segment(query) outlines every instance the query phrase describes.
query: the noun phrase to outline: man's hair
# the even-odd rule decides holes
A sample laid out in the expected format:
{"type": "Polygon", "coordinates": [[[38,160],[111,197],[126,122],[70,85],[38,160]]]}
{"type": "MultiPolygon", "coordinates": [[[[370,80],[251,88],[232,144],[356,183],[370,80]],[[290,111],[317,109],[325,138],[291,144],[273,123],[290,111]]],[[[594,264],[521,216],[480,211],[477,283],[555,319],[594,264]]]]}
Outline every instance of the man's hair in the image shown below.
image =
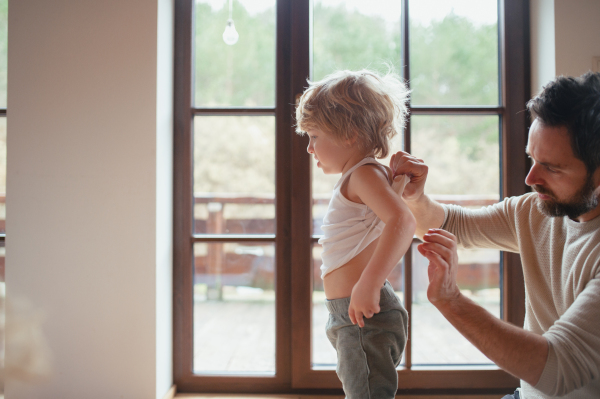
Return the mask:
{"type": "Polygon", "coordinates": [[[356,139],[356,144],[361,150],[378,158],[386,157],[389,152],[389,140],[401,132],[406,120],[408,96],[409,92],[398,76],[392,70],[383,76],[368,70],[352,71],[344,70],[335,72],[316,82],[309,82],[309,86],[300,98],[296,111],[296,132],[302,134],[311,129],[318,129],[332,136],[340,142],[356,139]]]}
{"type": "Polygon", "coordinates": [[[571,144],[574,155],[583,161],[589,174],[593,174],[600,165],[600,73],[593,73],[589,72],[577,78],[560,76],[544,87],[542,92],[527,103],[527,107],[532,117],[537,118],[543,125],[555,127],[563,126],[567,128],[571,139],[571,144]]]}

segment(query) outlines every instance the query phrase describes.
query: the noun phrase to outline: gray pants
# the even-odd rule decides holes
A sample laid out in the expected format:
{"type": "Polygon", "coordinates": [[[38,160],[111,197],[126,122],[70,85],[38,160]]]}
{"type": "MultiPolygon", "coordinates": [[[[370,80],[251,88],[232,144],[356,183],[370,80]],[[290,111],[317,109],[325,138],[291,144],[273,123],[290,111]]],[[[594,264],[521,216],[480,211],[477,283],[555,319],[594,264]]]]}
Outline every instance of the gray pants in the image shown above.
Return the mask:
{"type": "Polygon", "coordinates": [[[337,352],[338,363],[336,372],[341,381],[347,399],[394,399],[398,386],[396,367],[399,363],[407,341],[408,314],[395,294],[390,284],[386,282],[380,293],[380,305],[381,311],[369,319],[365,318],[365,326],[361,328],[351,323],[348,313],[350,298],[337,299],[325,302],[330,313],[326,329],[327,335],[331,343],[337,352]]]}
{"type": "Polygon", "coordinates": [[[517,390],[515,390],[514,394],[505,395],[502,399],[520,399],[520,392],[517,388],[517,390]]]}

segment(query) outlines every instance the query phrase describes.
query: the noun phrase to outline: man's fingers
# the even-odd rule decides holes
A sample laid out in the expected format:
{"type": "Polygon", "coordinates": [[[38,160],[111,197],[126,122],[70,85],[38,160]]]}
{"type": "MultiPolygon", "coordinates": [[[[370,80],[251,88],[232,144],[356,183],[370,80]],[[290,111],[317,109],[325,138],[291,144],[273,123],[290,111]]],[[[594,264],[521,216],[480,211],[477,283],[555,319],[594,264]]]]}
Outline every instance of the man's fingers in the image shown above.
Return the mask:
{"type": "Polygon", "coordinates": [[[424,244],[419,244],[417,248],[420,253],[426,258],[427,258],[431,265],[436,266],[434,267],[439,267],[445,270],[450,267],[446,259],[438,253],[434,251],[429,250],[424,244]]]}
{"type": "Polygon", "coordinates": [[[443,236],[455,242],[457,241],[457,239],[455,235],[446,230],[442,229],[429,229],[427,235],[433,236],[438,235],[443,236]]]}
{"type": "Polygon", "coordinates": [[[421,161],[421,162],[415,158],[411,157],[410,158],[406,157],[403,162],[399,162],[393,171],[395,176],[399,175],[404,174],[411,176],[411,182],[415,178],[419,179],[423,176],[427,174],[428,167],[421,161]]]}
{"type": "Polygon", "coordinates": [[[428,233],[424,234],[423,239],[424,243],[436,243],[446,247],[453,250],[457,247],[457,242],[456,237],[452,234],[444,230],[440,230],[436,231],[429,230],[428,233]]]}
{"type": "Polygon", "coordinates": [[[397,151],[399,152],[394,153],[390,159],[390,169],[394,170],[399,166],[402,161],[402,157],[405,156],[410,156],[410,154],[406,152],[402,151],[397,151]]]}
{"type": "Polygon", "coordinates": [[[404,174],[420,176],[427,171],[427,166],[423,162],[423,160],[418,159],[408,153],[401,151],[399,151],[392,156],[390,160],[390,168],[392,169],[394,176],[404,174]]]}
{"type": "Polygon", "coordinates": [[[426,242],[421,244],[426,251],[436,253],[440,255],[445,261],[449,261],[452,259],[455,252],[453,249],[446,246],[442,244],[426,242]]]}

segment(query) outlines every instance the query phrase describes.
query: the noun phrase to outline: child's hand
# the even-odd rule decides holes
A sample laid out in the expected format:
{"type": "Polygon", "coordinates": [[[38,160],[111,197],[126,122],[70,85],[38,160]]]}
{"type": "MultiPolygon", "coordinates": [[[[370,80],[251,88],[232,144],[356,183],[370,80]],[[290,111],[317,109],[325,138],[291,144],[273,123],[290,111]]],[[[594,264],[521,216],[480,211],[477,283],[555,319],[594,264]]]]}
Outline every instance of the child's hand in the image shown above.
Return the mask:
{"type": "Polygon", "coordinates": [[[350,319],[353,324],[358,324],[360,328],[364,327],[364,317],[369,318],[373,317],[374,314],[379,313],[380,309],[379,303],[380,301],[380,291],[381,287],[377,286],[373,287],[366,284],[359,280],[353,288],[349,307],[348,311],[350,319]]]}

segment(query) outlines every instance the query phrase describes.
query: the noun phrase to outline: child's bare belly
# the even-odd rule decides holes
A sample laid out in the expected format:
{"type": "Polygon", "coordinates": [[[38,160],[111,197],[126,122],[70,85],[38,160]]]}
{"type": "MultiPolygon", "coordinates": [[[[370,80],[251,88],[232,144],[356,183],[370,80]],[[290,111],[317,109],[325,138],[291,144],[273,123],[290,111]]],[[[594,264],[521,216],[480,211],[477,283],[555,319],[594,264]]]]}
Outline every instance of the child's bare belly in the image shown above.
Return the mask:
{"type": "Polygon", "coordinates": [[[350,296],[353,288],[360,278],[363,271],[374,253],[378,240],[376,239],[357,255],[344,265],[328,274],[324,278],[324,289],[326,298],[330,300],[334,299],[345,298],[350,296]]]}

